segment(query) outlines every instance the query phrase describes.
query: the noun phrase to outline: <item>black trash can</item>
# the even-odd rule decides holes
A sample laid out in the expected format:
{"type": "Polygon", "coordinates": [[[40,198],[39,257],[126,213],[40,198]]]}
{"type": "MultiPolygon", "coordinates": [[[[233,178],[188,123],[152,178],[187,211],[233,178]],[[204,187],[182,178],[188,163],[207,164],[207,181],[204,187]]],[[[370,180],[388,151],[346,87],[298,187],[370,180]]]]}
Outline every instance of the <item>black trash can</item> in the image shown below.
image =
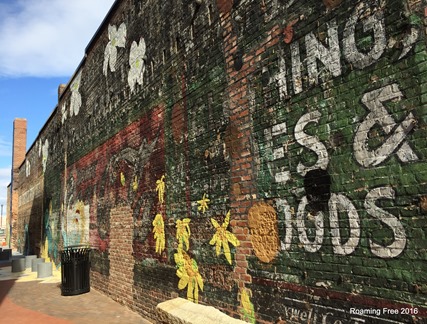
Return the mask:
{"type": "Polygon", "coordinates": [[[91,249],[87,247],[77,246],[70,246],[61,251],[61,295],[66,296],[76,295],[86,293],[90,291],[90,253],[91,249]]]}

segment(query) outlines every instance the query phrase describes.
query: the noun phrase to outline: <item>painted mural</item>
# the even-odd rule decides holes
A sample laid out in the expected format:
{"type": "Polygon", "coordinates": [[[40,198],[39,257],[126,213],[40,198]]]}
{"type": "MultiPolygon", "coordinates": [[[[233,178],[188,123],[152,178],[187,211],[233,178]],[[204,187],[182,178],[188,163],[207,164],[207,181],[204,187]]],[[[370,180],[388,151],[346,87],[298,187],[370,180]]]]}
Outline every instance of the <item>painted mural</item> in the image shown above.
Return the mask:
{"type": "Polygon", "coordinates": [[[161,214],[157,214],[154,220],[153,221],[153,228],[154,238],[156,241],[156,252],[160,254],[164,251],[165,247],[165,234],[163,217],[161,214]]]}
{"type": "Polygon", "coordinates": [[[232,244],[234,246],[239,246],[240,244],[238,240],[235,235],[228,231],[227,228],[229,226],[230,218],[230,211],[228,211],[225,217],[224,221],[221,225],[213,218],[211,218],[212,225],[213,225],[216,231],[209,243],[211,245],[215,245],[216,256],[220,256],[222,250],[225,257],[228,263],[232,264],[230,248],[229,244],[232,244]]]}
{"type": "Polygon", "coordinates": [[[250,300],[250,294],[249,294],[247,289],[242,289],[241,292],[241,299],[242,315],[243,313],[242,320],[243,320],[249,323],[256,323],[254,307],[250,300]]]}
{"type": "Polygon", "coordinates": [[[86,244],[91,247],[93,284],[104,293],[147,316],[158,302],[178,296],[196,303],[210,305],[250,323],[390,323],[423,320],[427,315],[427,292],[425,236],[426,194],[424,80],[427,60],[421,15],[407,1],[385,0],[347,2],[339,1],[233,1],[159,2],[146,7],[143,2],[123,0],[116,5],[117,12],[104,25],[62,99],[47,131],[37,142],[38,160],[24,165],[26,177],[31,178],[41,170],[45,187],[29,187],[20,197],[22,205],[34,200],[36,190],[44,193],[44,204],[42,254],[57,262],[61,247],[86,244]],[[160,14],[164,16],[162,30],[150,29],[160,14]]]}
{"type": "Polygon", "coordinates": [[[105,47],[103,68],[103,72],[106,77],[109,69],[112,73],[116,71],[117,47],[121,47],[121,48],[125,47],[126,39],[126,25],[122,22],[119,27],[112,25],[108,25],[108,33],[109,41],[105,47]]]}
{"type": "Polygon", "coordinates": [[[145,63],[144,61],[146,57],[146,45],[144,40],[145,39],[141,37],[139,44],[134,41],[131,46],[129,58],[129,63],[130,69],[128,75],[128,82],[130,89],[131,87],[131,92],[134,92],[136,84],[143,85],[143,78],[145,70],[145,63]]]}
{"type": "MultiPolygon", "coordinates": [[[[301,298],[298,287],[319,287],[319,295],[323,289],[339,291],[344,296],[348,293],[364,293],[379,297],[386,296],[384,280],[399,280],[408,271],[397,264],[424,262],[421,255],[415,256],[410,251],[418,245],[414,232],[424,232],[425,228],[416,231],[409,219],[420,217],[416,202],[423,193],[423,186],[413,178],[409,183],[404,173],[422,169],[424,164],[420,157],[424,149],[419,143],[425,131],[420,125],[421,108],[415,98],[421,89],[410,86],[401,71],[416,57],[416,43],[419,32],[417,25],[408,25],[408,33],[401,35],[392,30],[393,24],[388,15],[393,4],[385,1],[371,2],[359,1],[352,10],[336,10],[335,15],[348,15],[342,26],[332,17],[321,32],[304,34],[304,20],[292,23],[293,38],[288,34],[277,64],[275,77],[268,83],[254,85],[257,97],[276,88],[278,99],[275,110],[264,110],[268,99],[264,97],[257,106],[254,119],[262,125],[256,135],[261,161],[257,179],[260,196],[272,202],[269,207],[272,221],[263,225],[251,225],[251,219],[261,220],[267,212],[260,213],[255,205],[249,211],[249,223],[254,251],[257,259],[250,259],[250,270],[254,283],[252,288],[257,307],[264,308],[262,301],[265,295],[259,288],[272,280],[270,274],[280,269],[280,277],[290,285],[277,288],[288,290],[297,298],[301,298]],[[374,271],[378,279],[377,284],[369,280],[370,273],[360,260],[364,255],[379,266],[374,271]],[[408,186],[418,187],[411,198],[408,194],[408,186]],[[391,64],[389,70],[377,70],[384,63],[391,64]],[[263,227],[267,237],[264,241],[259,229],[263,227]],[[351,95],[345,94],[348,86],[352,87],[351,95]],[[317,271],[326,273],[320,281],[317,271]],[[262,262],[271,266],[261,266],[262,262]]],[[[328,322],[344,318],[338,308],[331,308],[331,319],[327,317],[320,306],[302,317],[302,307],[285,298],[279,302],[293,308],[273,315],[285,321],[294,319],[301,322],[324,320],[328,322]]],[[[403,293],[386,295],[402,302],[423,302],[426,296],[412,295],[410,288],[403,293]]],[[[415,270],[403,281],[423,281],[421,272],[415,270]]]]}
{"type": "Polygon", "coordinates": [[[90,216],[89,205],[85,205],[83,201],[78,201],[74,204],[68,207],[66,214],[66,219],[67,239],[64,243],[64,246],[89,245],[89,226],[90,216]]]}
{"type": "Polygon", "coordinates": [[[108,259],[110,244],[111,220],[111,210],[116,206],[130,206],[132,211],[130,226],[135,227],[135,236],[133,242],[135,252],[153,255],[157,253],[161,256],[165,243],[165,233],[162,229],[162,221],[159,217],[155,218],[156,213],[161,216],[162,210],[161,203],[155,203],[157,196],[162,200],[165,188],[163,170],[159,164],[163,156],[161,152],[162,134],[161,126],[162,107],[157,107],[147,116],[132,124],[115,137],[68,169],[69,178],[66,201],[67,209],[67,238],[70,245],[89,243],[95,249],[93,259],[93,268],[108,276],[111,263],[108,259]],[[149,174],[145,172],[151,164],[157,171],[149,174]],[[127,144],[119,144],[122,138],[128,138],[127,144]],[[156,224],[154,230],[150,230],[152,223],[156,224]]]}
{"type": "Polygon", "coordinates": [[[54,212],[52,208],[52,202],[50,202],[44,216],[44,227],[43,231],[44,239],[41,250],[41,257],[45,259],[46,262],[52,262],[55,266],[59,267],[61,262],[60,253],[63,249],[64,244],[66,246],[67,241],[67,237],[64,226],[61,222],[59,213],[54,212]]]}
{"type": "Polygon", "coordinates": [[[187,288],[187,299],[196,303],[198,303],[199,297],[199,290],[203,290],[204,283],[202,278],[199,272],[197,262],[193,259],[182,249],[178,248],[178,252],[174,255],[174,259],[177,266],[177,270],[176,274],[180,279],[178,284],[178,288],[181,289],[187,288]]]}
{"type": "MultiPolygon", "coordinates": [[[[71,93],[70,104],[70,117],[79,115],[80,108],[82,105],[82,99],[79,90],[81,82],[82,75],[82,71],[80,70],[74,78],[71,84],[70,89],[71,93]]],[[[63,116],[65,122],[65,115],[66,117],[65,113],[63,116]]]]}

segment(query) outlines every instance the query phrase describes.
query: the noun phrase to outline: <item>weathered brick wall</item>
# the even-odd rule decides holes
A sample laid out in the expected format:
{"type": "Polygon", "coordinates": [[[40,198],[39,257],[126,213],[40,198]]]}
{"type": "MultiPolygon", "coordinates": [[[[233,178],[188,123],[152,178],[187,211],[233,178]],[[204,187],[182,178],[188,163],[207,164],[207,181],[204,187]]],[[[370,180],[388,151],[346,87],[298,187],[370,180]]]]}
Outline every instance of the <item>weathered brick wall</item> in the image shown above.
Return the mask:
{"type": "MultiPolygon", "coordinates": [[[[48,140],[46,136],[46,130],[52,126],[48,122],[40,137],[33,143],[26,155],[25,160],[20,167],[18,175],[16,179],[19,186],[17,189],[18,193],[18,198],[15,206],[19,212],[19,216],[14,227],[14,232],[13,236],[16,240],[14,247],[20,252],[26,254],[35,254],[39,255],[43,254],[42,248],[48,245],[46,239],[50,242],[51,257],[59,263],[59,255],[60,245],[59,238],[54,239],[60,232],[53,222],[51,199],[48,194],[48,190],[44,187],[46,174],[46,164],[48,156],[48,140]]],[[[59,220],[59,214],[56,218],[57,223],[59,220]]]]}
{"type": "MultiPolygon", "coordinates": [[[[20,185],[19,180],[20,167],[23,162],[25,158],[26,146],[26,137],[27,123],[26,119],[16,118],[13,124],[13,141],[12,164],[12,178],[11,184],[12,186],[10,206],[10,224],[12,228],[12,232],[16,233],[16,229],[18,225],[18,202],[19,196],[18,189],[20,185]]],[[[11,245],[15,247],[17,243],[16,239],[17,235],[13,235],[12,238],[11,245]]]]}
{"type": "Polygon", "coordinates": [[[357,322],[409,322],[426,316],[427,287],[426,266],[427,201],[426,136],[426,58],[425,9],[420,1],[237,1],[182,1],[160,2],[119,0],[87,49],[85,58],[62,95],[57,108],[39,138],[45,224],[43,237],[48,239],[48,251],[52,256],[62,245],[89,244],[93,247],[91,285],[153,320],[157,303],[179,296],[213,306],[237,318],[252,322],[352,323],[357,322]]]}
{"type": "Polygon", "coordinates": [[[43,177],[39,174],[37,168],[33,165],[32,167],[30,161],[35,161],[31,155],[26,158],[25,167],[21,168],[19,176],[19,182],[23,184],[19,188],[19,196],[17,204],[19,215],[15,227],[16,237],[18,238],[15,246],[19,252],[26,254],[40,254],[42,240],[43,216],[43,177]]]}
{"type": "Polygon", "coordinates": [[[5,222],[3,225],[6,231],[6,237],[5,242],[2,242],[2,246],[4,245],[11,246],[10,226],[11,222],[11,205],[12,201],[11,196],[11,182],[7,187],[6,214],[5,222]]]}

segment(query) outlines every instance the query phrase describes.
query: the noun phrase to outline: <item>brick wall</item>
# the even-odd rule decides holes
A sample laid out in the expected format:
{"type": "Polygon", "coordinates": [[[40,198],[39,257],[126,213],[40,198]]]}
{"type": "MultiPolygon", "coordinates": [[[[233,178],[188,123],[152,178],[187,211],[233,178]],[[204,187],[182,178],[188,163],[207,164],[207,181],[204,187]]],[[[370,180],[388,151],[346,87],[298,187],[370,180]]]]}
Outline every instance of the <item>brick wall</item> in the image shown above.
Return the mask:
{"type": "Polygon", "coordinates": [[[6,212],[5,214],[6,218],[2,221],[5,221],[5,223],[3,223],[6,233],[6,239],[5,244],[6,246],[10,246],[10,241],[11,237],[10,234],[11,214],[11,183],[10,183],[7,188],[7,193],[6,212]]]}
{"type": "MultiPolygon", "coordinates": [[[[63,245],[89,244],[92,248],[92,286],[155,321],[156,304],[178,296],[215,307],[232,316],[252,323],[311,323],[412,322],[426,317],[427,286],[426,267],[427,200],[426,137],[426,58],[425,9],[420,1],[237,1],[186,1],[158,2],[119,0],[86,49],[86,57],[61,95],[56,110],[26,157],[40,172],[22,180],[19,196],[32,197],[29,193],[35,184],[42,185],[41,209],[36,212],[43,221],[40,245],[55,259],[63,245]]],[[[26,203],[18,213],[25,220],[31,203],[23,198],[26,203]]]]}
{"type": "MultiPolygon", "coordinates": [[[[18,188],[20,185],[19,181],[19,177],[20,167],[25,159],[26,147],[26,137],[27,123],[26,119],[18,118],[14,119],[13,132],[13,141],[12,164],[12,176],[11,213],[11,220],[12,234],[16,232],[18,225],[18,198],[19,200],[18,188]]],[[[16,235],[12,235],[11,246],[15,247],[17,246],[16,235]]]]}
{"type": "Polygon", "coordinates": [[[36,150],[30,150],[26,157],[25,162],[21,167],[17,178],[19,184],[17,204],[17,208],[19,212],[16,224],[13,229],[17,234],[15,237],[17,238],[15,248],[20,252],[26,254],[39,254],[44,241],[42,234],[45,229],[44,219],[43,194],[44,190],[43,185],[43,174],[41,171],[38,154],[35,154],[36,150]]]}

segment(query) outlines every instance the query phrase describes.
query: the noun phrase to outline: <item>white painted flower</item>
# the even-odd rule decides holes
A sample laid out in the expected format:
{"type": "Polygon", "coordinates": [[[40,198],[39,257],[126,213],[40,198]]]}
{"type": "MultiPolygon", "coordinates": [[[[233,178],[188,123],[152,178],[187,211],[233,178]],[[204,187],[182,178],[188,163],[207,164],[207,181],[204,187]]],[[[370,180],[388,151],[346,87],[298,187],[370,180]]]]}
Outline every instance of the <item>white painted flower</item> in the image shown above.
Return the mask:
{"type": "Polygon", "coordinates": [[[137,83],[141,85],[143,84],[143,75],[145,71],[144,57],[146,52],[146,46],[144,38],[141,37],[139,44],[139,46],[134,40],[131,46],[129,60],[130,69],[128,75],[128,83],[131,89],[131,92],[133,92],[135,88],[135,84],[137,83]]]}
{"type": "Polygon", "coordinates": [[[62,106],[61,111],[62,118],[61,120],[62,124],[64,124],[67,118],[67,113],[68,115],[66,103],[65,102],[62,106]]]}
{"type": "Polygon", "coordinates": [[[118,28],[114,25],[109,25],[108,29],[109,41],[105,49],[104,55],[103,72],[106,77],[107,75],[108,65],[113,73],[116,69],[117,50],[116,47],[125,47],[126,37],[126,26],[123,22],[118,28]]]}
{"type": "Polygon", "coordinates": [[[30,160],[26,160],[25,167],[26,165],[26,177],[30,176],[31,172],[31,165],[29,161],[30,160]]]}
{"type": "Polygon", "coordinates": [[[77,116],[82,103],[81,94],[80,96],[79,89],[81,81],[81,71],[79,71],[79,72],[74,79],[70,87],[71,94],[70,105],[70,116],[76,115],[77,116]]]}
{"type": "Polygon", "coordinates": [[[42,148],[41,141],[40,138],[38,142],[37,141],[38,152],[38,156],[41,157],[42,152],[42,148]]]}
{"type": "Polygon", "coordinates": [[[42,160],[43,172],[45,172],[47,163],[48,153],[49,143],[47,138],[42,146],[42,160]]]}

